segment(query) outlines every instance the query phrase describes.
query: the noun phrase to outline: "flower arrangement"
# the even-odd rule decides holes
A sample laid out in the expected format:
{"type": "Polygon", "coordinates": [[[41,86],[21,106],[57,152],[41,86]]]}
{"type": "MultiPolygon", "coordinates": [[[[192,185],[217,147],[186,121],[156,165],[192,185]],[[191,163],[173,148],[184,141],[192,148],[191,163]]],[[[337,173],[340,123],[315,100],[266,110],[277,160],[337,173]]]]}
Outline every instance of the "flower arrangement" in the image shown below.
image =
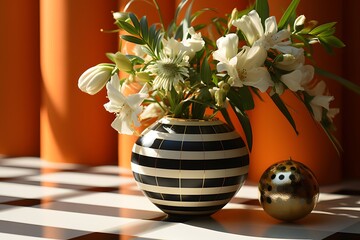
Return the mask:
{"type": "Polygon", "coordinates": [[[284,91],[292,91],[302,103],[303,102],[312,116],[323,128],[336,147],[340,147],[331,133],[334,128],[332,119],[340,111],[329,106],[334,97],[329,95],[324,81],[319,81],[314,78],[314,72],[332,77],[345,85],[350,85],[346,80],[308,64],[312,59],[312,45],[321,44],[330,53],[333,48],[344,47],[344,43],[335,36],[335,22],[318,25],[315,21],[307,21],[304,15],[296,16],[296,9],[300,0],[293,0],[278,23],[274,16],[269,16],[269,8],[267,0],[257,0],[254,6],[241,11],[235,9],[225,18],[214,18],[212,23],[220,36],[217,40],[202,36],[200,31],[207,25],[203,24],[193,25],[193,20],[202,13],[212,9],[205,9],[191,14],[191,2],[182,21],[178,20],[180,11],[184,10],[184,6],[189,0],[182,0],[176,10],[174,19],[166,29],[162,22],[161,11],[156,0],[152,0],[159,11],[160,23],[149,26],[145,15],[139,19],[133,12],[113,12],[117,31],[122,31],[121,40],[135,44],[133,54],[126,54],[120,51],[106,54],[112,63],[101,63],[86,70],[79,78],[78,85],[81,90],[93,95],[106,86],[109,102],[104,105],[105,109],[116,116],[111,126],[122,134],[134,134],[139,126],[147,119],[158,118],[167,115],[178,118],[191,119],[209,119],[220,113],[231,127],[234,120],[238,120],[242,126],[250,151],[252,144],[251,124],[246,112],[255,108],[254,97],[261,97],[260,92],[268,94],[274,103],[287,119],[297,134],[296,125],[287,106],[281,98],[284,91]],[[125,94],[127,88],[135,84],[140,87],[137,93],[125,94]],[[229,109],[235,112],[237,119],[230,118],[229,109]]]}

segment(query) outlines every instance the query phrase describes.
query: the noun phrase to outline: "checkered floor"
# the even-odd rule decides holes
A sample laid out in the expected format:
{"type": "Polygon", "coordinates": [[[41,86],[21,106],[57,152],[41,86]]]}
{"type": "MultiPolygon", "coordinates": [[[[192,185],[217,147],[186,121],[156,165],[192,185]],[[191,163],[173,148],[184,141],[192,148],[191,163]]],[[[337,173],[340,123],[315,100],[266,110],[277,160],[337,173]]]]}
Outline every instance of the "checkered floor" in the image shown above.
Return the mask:
{"type": "Polygon", "coordinates": [[[124,239],[200,239],[208,240],[215,239],[354,239],[360,239],[360,182],[348,182],[335,186],[327,186],[321,187],[320,201],[314,211],[305,218],[294,223],[286,223],[273,219],[264,212],[257,201],[257,186],[248,182],[225,208],[210,217],[206,217],[188,220],[175,220],[170,219],[147,200],[138,189],[130,171],[113,166],[88,167],[70,164],[51,164],[36,158],[0,158],[0,239],[8,240],[61,239],[103,240],[124,239]]]}

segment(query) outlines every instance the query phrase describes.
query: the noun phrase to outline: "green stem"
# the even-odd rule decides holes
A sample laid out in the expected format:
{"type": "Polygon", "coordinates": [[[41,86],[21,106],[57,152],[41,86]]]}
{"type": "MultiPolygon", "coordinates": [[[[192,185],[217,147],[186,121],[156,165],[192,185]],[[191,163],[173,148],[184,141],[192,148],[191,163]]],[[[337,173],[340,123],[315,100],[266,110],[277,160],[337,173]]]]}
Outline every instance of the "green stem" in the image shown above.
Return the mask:
{"type": "Polygon", "coordinates": [[[153,2],[158,12],[159,17],[161,26],[162,26],[162,29],[165,33],[165,26],[164,21],[163,19],[161,10],[159,5],[157,1],[158,0],[153,0],[153,2]]]}

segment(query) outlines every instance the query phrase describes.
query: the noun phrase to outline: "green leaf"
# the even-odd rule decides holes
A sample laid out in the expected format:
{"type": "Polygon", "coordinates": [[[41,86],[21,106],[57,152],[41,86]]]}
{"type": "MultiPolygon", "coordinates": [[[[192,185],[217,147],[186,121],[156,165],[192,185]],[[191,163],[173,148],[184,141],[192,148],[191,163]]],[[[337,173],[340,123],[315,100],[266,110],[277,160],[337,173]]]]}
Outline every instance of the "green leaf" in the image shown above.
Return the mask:
{"type": "Polygon", "coordinates": [[[227,93],[227,97],[232,101],[235,106],[242,110],[250,110],[254,109],[255,106],[253,98],[251,93],[248,87],[240,87],[242,88],[233,89],[235,88],[230,88],[229,92],[227,93]]]}
{"type": "Polygon", "coordinates": [[[146,16],[143,16],[140,20],[140,24],[141,34],[142,38],[146,41],[149,41],[148,23],[146,16]]]}
{"type": "Polygon", "coordinates": [[[124,40],[130,42],[141,45],[144,45],[145,43],[142,39],[129,35],[123,35],[119,36],[124,40]]]}
{"type": "Polygon", "coordinates": [[[135,14],[131,13],[129,13],[129,16],[136,30],[137,29],[139,32],[140,28],[140,24],[135,14]]]}
{"type": "Polygon", "coordinates": [[[278,29],[280,30],[286,27],[293,15],[295,15],[296,11],[296,9],[300,1],[301,0],[292,0],[292,1],[285,12],[284,13],[280,20],[278,24],[278,29]]]}
{"type": "Polygon", "coordinates": [[[319,40],[322,42],[324,42],[329,45],[333,47],[341,48],[346,46],[345,45],[339,38],[338,38],[334,36],[327,36],[325,37],[319,37],[319,40]]]}
{"type": "Polygon", "coordinates": [[[207,57],[205,57],[201,65],[200,76],[201,76],[201,80],[208,85],[210,85],[212,81],[212,75],[210,66],[208,62],[209,60],[209,56],[207,57]]]}
{"type": "Polygon", "coordinates": [[[228,112],[226,108],[221,108],[220,111],[225,120],[229,126],[233,129],[234,129],[234,126],[232,122],[228,112]]]}
{"type": "Polygon", "coordinates": [[[121,28],[130,34],[132,34],[137,35],[138,33],[138,32],[135,28],[135,27],[128,23],[123,21],[119,21],[117,22],[120,28],[121,28]]]}
{"type": "Polygon", "coordinates": [[[343,153],[343,149],[341,145],[341,144],[336,137],[332,134],[327,126],[327,124],[322,121],[321,120],[320,124],[326,134],[333,145],[339,156],[340,155],[342,151],[343,153]]]}
{"type": "Polygon", "coordinates": [[[313,29],[308,33],[312,35],[317,35],[325,31],[334,27],[336,23],[337,22],[329,22],[331,23],[326,23],[318,26],[313,29]]]}
{"type": "Polygon", "coordinates": [[[262,25],[265,26],[265,21],[269,16],[269,7],[268,0],[256,0],[255,7],[256,12],[258,13],[261,19],[262,25]]]}
{"type": "Polygon", "coordinates": [[[295,122],[286,106],[278,94],[273,94],[271,97],[271,98],[278,108],[283,114],[287,119],[293,128],[296,134],[298,135],[298,131],[297,131],[295,122]]]}
{"type": "Polygon", "coordinates": [[[253,140],[252,130],[250,121],[247,115],[244,111],[242,111],[237,107],[230,101],[230,104],[234,111],[240,123],[245,134],[247,144],[250,152],[251,152],[252,148],[253,140]]]}
{"type": "Polygon", "coordinates": [[[206,108],[208,107],[208,103],[210,103],[212,99],[212,97],[208,89],[206,88],[201,88],[198,95],[196,98],[196,102],[193,103],[192,108],[192,117],[196,119],[203,119],[205,112],[206,108]]]}
{"type": "Polygon", "coordinates": [[[336,75],[323,69],[316,67],[315,68],[315,72],[318,74],[323,76],[334,80],[338,82],[350,90],[360,95],[360,86],[346,79],[336,75]]]}

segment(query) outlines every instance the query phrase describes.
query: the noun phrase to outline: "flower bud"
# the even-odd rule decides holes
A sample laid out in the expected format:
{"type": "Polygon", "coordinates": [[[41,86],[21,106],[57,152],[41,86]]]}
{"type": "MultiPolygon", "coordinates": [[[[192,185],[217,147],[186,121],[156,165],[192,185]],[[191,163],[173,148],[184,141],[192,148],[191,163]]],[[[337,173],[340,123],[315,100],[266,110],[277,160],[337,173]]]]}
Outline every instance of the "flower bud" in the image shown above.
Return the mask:
{"type": "Polygon", "coordinates": [[[125,21],[129,18],[129,14],[125,12],[113,12],[113,18],[116,20],[125,21]]]}
{"type": "Polygon", "coordinates": [[[136,72],[136,76],[140,81],[147,82],[151,80],[151,76],[150,78],[149,73],[145,72],[136,72]]]}
{"type": "Polygon", "coordinates": [[[131,62],[125,55],[120,52],[117,52],[114,57],[114,60],[117,68],[121,71],[127,72],[131,72],[133,70],[133,66],[131,62]]]}
{"type": "Polygon", "coordinates": [[[100,91],[105,85],[108,80],[110,79],[112,71],[113,71],[113,67],[109,66],[100,65],[96,65],[86,70],[80,77],[78,81],[78,86],[82,91],[87,93],[91,95],[93,95],[100,91]]]}
{"type": "Polygon", "coordinates": [[[294,23],[294,31],[296,32],[301,31],[304,27],[305,21],[306,19],[304,15],[301,15],[297,17],[294,23]]]}
{"type": "Polygon", "coordinates": [[[237,17],[238,13],[237,8],[234,8],[232,11],[230,19],[228,23],[228,29],[230,29],[232,25],[232,22],[237,19],[237,17]]]}

